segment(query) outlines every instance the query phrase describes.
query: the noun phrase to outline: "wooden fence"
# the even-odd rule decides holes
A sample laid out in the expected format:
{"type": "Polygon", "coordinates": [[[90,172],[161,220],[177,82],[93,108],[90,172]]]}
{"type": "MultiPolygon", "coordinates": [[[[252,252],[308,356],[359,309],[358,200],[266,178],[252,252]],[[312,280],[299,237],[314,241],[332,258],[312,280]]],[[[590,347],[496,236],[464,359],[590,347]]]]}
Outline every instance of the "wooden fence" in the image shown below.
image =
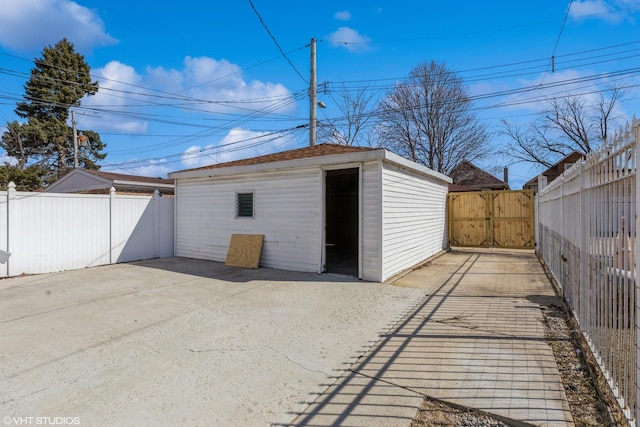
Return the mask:
{"type": "Polygon", "coordinates": [[[484,247],[521,248],[535,248],[534,194],[530,189],[519,191],[491,191],[448,193],[448,233],[450,246],[484,247]]]}

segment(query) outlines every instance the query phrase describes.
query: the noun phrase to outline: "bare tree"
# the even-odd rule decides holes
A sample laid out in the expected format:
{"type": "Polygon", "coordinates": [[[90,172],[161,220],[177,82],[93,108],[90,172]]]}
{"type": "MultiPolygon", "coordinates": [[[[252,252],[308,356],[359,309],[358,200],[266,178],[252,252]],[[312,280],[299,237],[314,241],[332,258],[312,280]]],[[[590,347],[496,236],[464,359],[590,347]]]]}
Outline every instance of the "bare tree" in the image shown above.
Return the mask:
{"type": "Polygon", "coordinates": [[[346,145],[371,145],[371,135],[376,116],[376,112],[372,110],[372,106],[377,105],[378,101],[374,92],[368,86],[363,86],[353,89],[343,84],[332,98],[336,101],[337,107],[342,116],[334,119],[321,122],[318,128],[318,138],[324,141],[346,145]]]}
{"type": "Polygon", "coordinates": [[[418,146],[418,141],[419,137],[416,125],[413,120],[412,108],[413,102],[412,98],[413,92],[409,86],[403,85],[397,85],[393,91],[383,100],[380,106],[380,123],[377,129],[381,145],[389,149],[414,161],[419,161],[418,146]]]}
{"type": "Polygon", "coordinates": [[[379,111],[380,123],[378,130],[383,146],[439,172],[447,174],[462,160],[475,161],[482,159],[488,154],[488,134],[471,110],[472,102],[461,77],[446,68],[445,64],[432,61],[428,63],[421,63],[411,71],[409,78],[396,86],[381,103],[379,111]]]}
{"type": "Polygon", "coordinates": [[[557,160],[575,151],[586,154],[607,140],[609,127],[616,107],[624,95],[623,91],[615,87],[610,89],[606,98],[602,93],[595,102],[588,102],[586,98],[579,96],[571,95],[555,99],[549,100],[547,106],[525,130],[504,120],[502,133],[507,136],[510,142],[504,153],[518,161],[542,165],[547,168],[552,166],[557,160]]]}
{"type": "Polygon", "coordinates": [[[502,134],[508,137],[511,141],[506,150],[503,150],[503,154],[515,160],[515,163],[522,162],[539,164],[549,169],[554,163],[552,159],[556,158],[559,153],[554,153],[557,155],[549,156],[553,151],[544,130],[532,124],[528,132],[523,131],[520,127],[513,125],[506,121],[503,121],[503,127],[502,134]]]}

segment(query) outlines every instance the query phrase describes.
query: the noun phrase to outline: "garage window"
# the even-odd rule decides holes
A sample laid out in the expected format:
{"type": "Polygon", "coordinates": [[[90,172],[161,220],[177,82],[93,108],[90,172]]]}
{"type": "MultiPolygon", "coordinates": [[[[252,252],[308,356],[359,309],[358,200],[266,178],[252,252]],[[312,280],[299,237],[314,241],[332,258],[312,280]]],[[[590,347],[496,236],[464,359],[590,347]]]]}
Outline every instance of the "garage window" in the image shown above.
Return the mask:
{"type": "Polygon", "coordinates": [[[236,195],[236,218],[254,218],[254,192],[237,192],[236,195]]]}

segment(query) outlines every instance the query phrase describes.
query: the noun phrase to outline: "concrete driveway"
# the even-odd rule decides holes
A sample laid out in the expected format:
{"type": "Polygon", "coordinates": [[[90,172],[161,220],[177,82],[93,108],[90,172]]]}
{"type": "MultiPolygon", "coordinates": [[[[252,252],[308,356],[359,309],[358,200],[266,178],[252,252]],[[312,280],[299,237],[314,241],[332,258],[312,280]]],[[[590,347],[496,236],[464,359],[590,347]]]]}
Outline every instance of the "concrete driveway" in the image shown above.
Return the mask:
{"type": "Polygon", "coordinates": [[[0,416],[5,425],[65,424],[107,426],[180,425],[260,426],[290,422],[385,332],[425,296],[425,291],[322,275],[297,273],[266,269],[246,270],[227,267],[219,263],[178,258],[171,258],[0,280],[0,416]]]}
{"type": "MultiPolygon", "coordinates": [[[[396,281],[394,286],[424,289],[428,295],[384,336],[294,421],[293,426],[408,427],[416,414],[416,409],[425,397],[461,408],[484,412],[510,426],[573,427],[574,423],[557,365],[543,325],[542,307],[546,305],[563,305],[563,298],[557,297],[540,263],[532,251],[476,250],[465,249],[445,254],[396,281]]],[[[485,420],[463,425],[496,425],[485,420]]],[[[446,425],[441,418],[432,425],[446,425]]]]}

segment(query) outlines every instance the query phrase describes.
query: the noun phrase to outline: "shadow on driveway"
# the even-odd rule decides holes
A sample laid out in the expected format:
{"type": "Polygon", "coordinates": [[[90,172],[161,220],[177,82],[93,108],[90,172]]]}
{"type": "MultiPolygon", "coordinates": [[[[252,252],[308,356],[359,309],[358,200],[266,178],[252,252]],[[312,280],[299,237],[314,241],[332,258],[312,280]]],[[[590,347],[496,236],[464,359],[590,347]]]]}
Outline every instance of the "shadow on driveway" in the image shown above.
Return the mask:
{"type": "Polygon", "coordinates": [[[428,294],[399,323],[353,365],[291,424],[298,426],[408,426],[425,396],[450,403],[455,406],[483,411],[511,425],[567,426],[573,423],[553,354],[545,338],[540,305],[556,298],[553,289],[535,255],[531,253],[501,253],[456,251],[448,253],[398,280],[394,285],[424,289],[428,294]]]}

